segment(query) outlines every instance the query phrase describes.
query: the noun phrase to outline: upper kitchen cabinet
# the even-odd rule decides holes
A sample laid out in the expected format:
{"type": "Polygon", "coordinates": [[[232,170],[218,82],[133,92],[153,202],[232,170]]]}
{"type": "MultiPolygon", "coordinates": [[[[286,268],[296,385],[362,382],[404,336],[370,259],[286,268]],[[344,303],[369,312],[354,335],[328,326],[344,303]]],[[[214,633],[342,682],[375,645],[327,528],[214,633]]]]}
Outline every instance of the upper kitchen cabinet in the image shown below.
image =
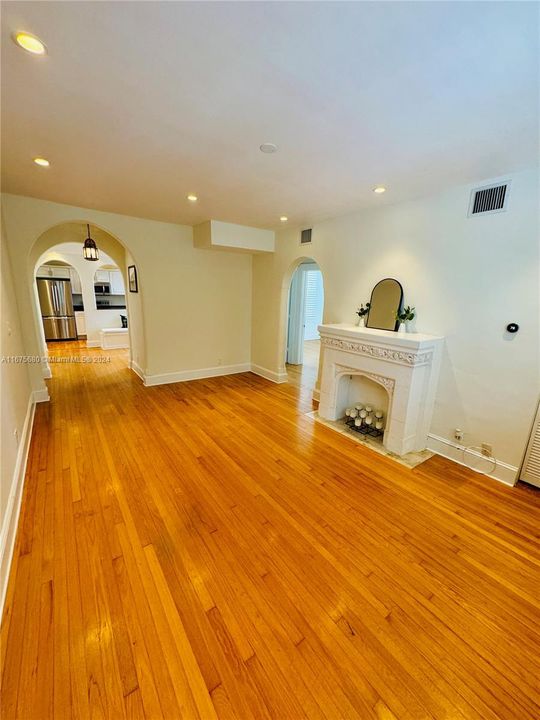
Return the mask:
{"type": "Polygon", "coordinates": [[[70,268],[70,276],[72,292],[74,294],[81,294],[82,290],[81,281],[78,272],[74,268],[70,268]]]}
{"type": "Polygon", "coordinates": [[[70,274],[71,268],[66,265],[43,265],[38,268],[36,273],[36,277],[65,278],[70,278],[70,274]]]}
{"type": "Polygon", "coordinates": [[[123,295],[125,292],[125,288],[123,279],[122,274],[120,270],[109,271],[110,279],[110,284],[111,294],[118,294],[123,295]]]}
{"type": "Polygon", "coordinates": [[[110,274],[108,270],[96,270],[95,277],[95,282],[98,283],[106,283],[110,282],[110,278],[109,276],[110,274]]]}
{"type": "Polygon", "coordinates": [[[108,284],[109,288],[110,294],[122,295],[125,294],[125,288],[121,270],[110,270],[100,269],[95,272],[94,280],[95,284],[108,284]]]}

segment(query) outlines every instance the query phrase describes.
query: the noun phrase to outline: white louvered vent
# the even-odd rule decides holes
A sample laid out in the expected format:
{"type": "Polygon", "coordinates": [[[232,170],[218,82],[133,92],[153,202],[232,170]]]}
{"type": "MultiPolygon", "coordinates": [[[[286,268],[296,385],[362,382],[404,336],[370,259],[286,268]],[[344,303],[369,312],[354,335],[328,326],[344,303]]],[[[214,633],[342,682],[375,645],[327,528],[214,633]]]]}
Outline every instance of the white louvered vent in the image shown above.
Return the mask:
{"type": "Polygon", "coordinates": [[[509,192],[509,182],[505,182],[474,189],[472,189],[469,207],[469,216],[475,216],[481,214],[506,211],[509,192]]]}
{"type": "Polygon", "coordinates": [[[540,487],[540,406],[535,418],[520,477],[520,479],[536,486],[540,487]]]}
{"type": "Polygon", "coordinates": [[[301,231],[301,235],[300,244],[302,245],[311,243],[312,239],[312,229],[310,228],[311,229],[306,229],[301,231]]]}

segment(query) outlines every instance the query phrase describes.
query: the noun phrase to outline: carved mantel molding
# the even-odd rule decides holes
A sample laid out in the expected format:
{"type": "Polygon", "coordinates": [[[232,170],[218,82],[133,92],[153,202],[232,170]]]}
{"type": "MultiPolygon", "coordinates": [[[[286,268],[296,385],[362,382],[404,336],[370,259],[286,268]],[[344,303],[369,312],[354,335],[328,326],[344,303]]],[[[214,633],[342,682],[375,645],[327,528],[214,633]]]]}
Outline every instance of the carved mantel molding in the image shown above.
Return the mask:
{"type": "Polygon", "coordinates": [[[339,339],[326,336],[321,336],[321,342],[324,346],[355,353],[384,360],[395,363],[410,366],[415,366],[429,364],[432,362],[433,354],[432,350],[405,351],[392,349],[366,343],[339,339]]]}
{"type": "Polygon", "coordinates": [[[336,375],[357,375],[366,377],[383,386],[387,390],[390,395],[393,393],[395,385],[395,380],[385,376],[341,365],[336,365],[336,375]]]}

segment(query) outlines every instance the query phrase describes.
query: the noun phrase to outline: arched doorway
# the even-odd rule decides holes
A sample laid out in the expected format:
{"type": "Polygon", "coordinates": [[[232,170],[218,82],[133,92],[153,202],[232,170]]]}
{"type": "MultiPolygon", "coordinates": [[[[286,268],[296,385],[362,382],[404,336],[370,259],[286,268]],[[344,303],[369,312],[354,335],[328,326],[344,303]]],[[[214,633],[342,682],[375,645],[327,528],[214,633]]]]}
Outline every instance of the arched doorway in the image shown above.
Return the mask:
{"type": "MultiPolygon", "coordinates": [[[[141,374],[138,369],[145,366],[144,321],[140,294],[127,292],[127,267],[136,264],[128,249],[108,231],[90,224],[91,234],[99,249],[100,256],[98,261],[89,261],[83,258],[82,247],[87,234],[86,222],[82,221],[63,223],[53,227],[41,234],[32,247],[29,258],[29,279],[33,286],[35,324],[38,342],[43,357],[49,356],[43,325],[36,278],[38,270],[47,262],[49,268],[73,267],[76,271],[78,282],[72,282],[69,290],[72,295],[74,312],[79,315],[77,337],[81,347],[95,348],[100,346],[102,339],[101,330],[122,330],[125,321],[128,325],[121,337],[123,344],[115,344],[114,348],[130,348],[125,354],[125,364],[141,374]],[[96,272],[106,273],[108,282],[113,274],[115,297],[101,298],[99,303],[95,292],[96,272]]],[[[51,376],[50,365],[43,363],[43,373],[46,378],[51,376]]]]}
{"type": "Polygon", "coordinates": [[[323,321],[324,293],[323,277],[319,265],[312,258],[304,258],[297,262],[291,274],[288,293],[285,352],[285,360],[289,382],[315,390],[319,366],[320,344],[318,326],[323,321]]]}

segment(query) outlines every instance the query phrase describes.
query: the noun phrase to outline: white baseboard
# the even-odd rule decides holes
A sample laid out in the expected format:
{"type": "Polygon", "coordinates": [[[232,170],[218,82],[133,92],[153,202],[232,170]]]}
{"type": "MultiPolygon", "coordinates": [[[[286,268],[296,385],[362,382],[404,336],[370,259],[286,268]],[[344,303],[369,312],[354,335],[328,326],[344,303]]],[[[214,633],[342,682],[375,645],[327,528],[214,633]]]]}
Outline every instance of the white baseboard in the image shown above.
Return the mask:
{"type": "Polygon", "coordinates": [[[87,340],[86,343],[87,348],[100,347],[100,341],[98,340],[87,340]]]}
{"type": "Polygon", "coordinates": [[[277,373],[266,368],[259,366],[255,364],[251,364],[250,368],[253,373],[262,377],[270,381],[279,384],[288,382],[288,377],[287,373],[277,373]]]}
{"type": "Polygon", "coordinates": [[[98,346],[100,347],[104,350],[115,349],[129,349],[129,344],[121,343],[111,343],[113,344],[108,344],[104,346],[100,345],[98,346]]]}
{"type": "Polygon", "coordinates": [[[312,396],[312,399],[315,401],[320,402],[320,389],[314,388],[312,396]]]}
{"type": "MultiPolygon", "coordinates": [[[[468,466],[466,462],[469,457],[472,465],[481,469],[481,461],[485,461],[489,468],[489,461],[476,451],[466,449],[463,453],[463,446],[449,440],[433,434],[429,434],[427,446],[428,449],[461,465],[468,466]]],[[[517,481],[518,468],[514,466],[498,460],[495,468],[490,474],[486,473],[486,476],[513,487],[517,481]]]]}
{"type": "Polygon", "coordinates": [[[13,474],[0,535],[0,617],[3,612],[16,537],[23,493],[24,482],[35,411],[35,398],[36,390],[30,397],[20,439],[15,466],[13,474]]]}
{"type": "Polygon", "coordinates": [[[144,384],[145,380],[145,374],[143,370],[134,360],[130,360],[129,363],[129,367],[140,377],[144,384]]]}
{"type": "Polygon", "coordinates": [[[32,391],[32,403],[46,402],[50,400],[49,392],[47,387],[41,389],[32,391]]]}
{"type": "Polygon", "coordinates": [[[250,363],[244,363],[232,365],[206,368],[151,375],[145,374],[143,379],[146,386],[151,386],[202,379],[246,372],[250,371],[251,367],[250,363]]]}

